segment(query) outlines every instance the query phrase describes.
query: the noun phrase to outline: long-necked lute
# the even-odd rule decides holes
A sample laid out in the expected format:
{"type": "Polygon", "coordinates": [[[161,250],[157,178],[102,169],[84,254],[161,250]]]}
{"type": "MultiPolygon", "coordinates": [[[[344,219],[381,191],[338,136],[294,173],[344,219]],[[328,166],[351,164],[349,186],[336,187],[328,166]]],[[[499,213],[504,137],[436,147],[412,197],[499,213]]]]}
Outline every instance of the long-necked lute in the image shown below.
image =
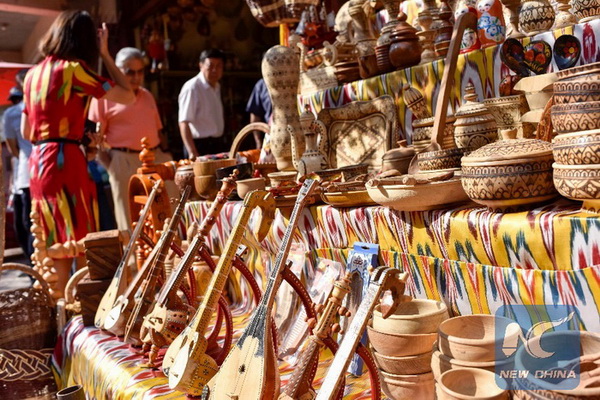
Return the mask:
{"type": "Polygon", "coordinates": [[[170,345],[163,360],[163,371],[169,376],[169,386],[186,393],[200,395],[203,387],[218,369],[215,360],[206,353],[208,342],[204,335],[210,323],[211,318],[216,309],[217,303],[223,291],[232,266],[233,260],[243,235],[252,210],[259,206],[262,210],[261,232],[266,233],[263,227],[268,227],[274,216],[275,208],[275,201],[272,195],[265,191],[257,190],[246,195],[242,208],[222,254],[216,269],[207,288],[206,293],[190,324],[183,331],[170,345]]]}
{"type": "MultiPolygon", "coordinates": [[[[136,298],[141,298],[143,288],[147,279],[153,279],[151,274],[162,272],[162,265],[167,254],[177,226],[183,213],[185,202],[180,200],[168,224],[168,228],[163,230],[159,239],[141,268],[122,295],[118,297],[112,309],[108,314],[104,324],[105,329],[118,336],[124,335],[127,322],[128,322],[136,304],[136,298]],[[158,263],[160,270],[154,268],[158,263]]],[[[184,193],[186,199],[189,194],[189,190],[184,193]]]]}
{"type": "Polygon", "coordinates": [[[392,291],[393,305],[384,313],[383,317],[386,318],[394,312],[400,302],[409,299],[404,294],[406,273],[400,275],[399,270],[387,267],[377,267],[372,273],[369,285],[366,293],[349,326],[335,355],[331,365],[326,375],[316,398],[318,400],[333,400],[340,389],[341,381],[354,354],[371,315],[376,304],[378,303],[382,293],[386,290],[392,291]]]}
{"type": "Polygon", "coordinates": [[[253,313],[249,322],[238,341],[233,347],[220,369],[209,385],[211,398],[229,400],[233,398],[240,400],[250,399],[257,400],[276,399],[280,391],[280,381],[277,360],[271,331],[270,327],[275,296],[282,278],[281,271],[286,262],[290,247],[292,235],[309,197],[317,186],[317,182],[311,179],[306,179],[301,187],[273,268],[270,274],[267,286],[261,302],[253,313]]]}
{"type": "Polygon", "coordinates": [[[95,315],[94,323],[97,328],[104,328],[104,321],[115,303],[118,296],[124,292],[127,286],[127,281],[125,272],[136,242],[140,235],[142,228],[157,194],[161,189],[162,180],[157,180],[153,186],[139,217],[119,265],[116,270],[115,274],[107,290],[102,297],[95,315]]]}
{"type": "Polygon", "coordinates": [[[175,270],[171,274],[160,292],[152,310],[144,319],[140,332],[140,336],[143,342],[152,345],[149,355],[148,366],[153,366],[159,349],[170,344],[182,331],[189,324],[190,307],[183,302],[177,292],[197,255],[204,259],[212,262],[206,241],[207,236],[214,225],[228,197],[236,186],[237,169],[231,176],[223,179],[222,186],[211,206],[207,214],[203,219],[198,231],[175,270]]]}

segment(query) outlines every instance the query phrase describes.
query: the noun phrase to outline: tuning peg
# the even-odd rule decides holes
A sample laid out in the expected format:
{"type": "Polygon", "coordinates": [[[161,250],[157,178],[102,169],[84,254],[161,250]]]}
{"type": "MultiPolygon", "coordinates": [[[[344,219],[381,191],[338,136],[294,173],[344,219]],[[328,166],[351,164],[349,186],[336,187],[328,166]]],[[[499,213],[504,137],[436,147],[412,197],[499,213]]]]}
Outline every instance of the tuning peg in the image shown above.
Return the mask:
{"type": "Polygon", "coordinates": [[[324,310],[325,306],[323,304],[319,304],[315,306],[315,311],[318,313],[320,313],[324,310]]]}
{"type": "Polygon", "coordinates": [[[348,308],[347,308],[343,306],[342,306],[338,309],[338,313],[343,316],[348,312],[348,308]]]}
{"type": "Polygon", "coordinates": [[[334,323],[336,324],[333,324],[331,329],[332,333],[336,333],[341,331],[341,327],[338,323],[334,323]]]}
{"type": "Polygon", "coordinates": [[[310,318],[307,320],[307,324],[309,328],[309,329],[313,329],[316,326],[317,322],[315,318],[310,318]]]}

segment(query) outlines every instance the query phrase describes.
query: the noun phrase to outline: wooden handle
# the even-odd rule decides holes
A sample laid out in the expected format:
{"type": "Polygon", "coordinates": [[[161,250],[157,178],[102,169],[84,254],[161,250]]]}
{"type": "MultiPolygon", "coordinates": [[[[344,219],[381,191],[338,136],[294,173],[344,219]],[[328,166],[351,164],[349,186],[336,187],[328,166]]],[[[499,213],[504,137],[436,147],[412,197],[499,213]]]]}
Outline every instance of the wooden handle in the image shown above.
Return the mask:
{"type": "Polygon", "coordinates": [[[54,305],[54,299],[50,293],[48,284],[42,276],[31,267],[22,264],[14,263],[4,263],[0,268],[0,272],[4,271],[13,270],[17,270],[25,273],[31,276],[39,282],[43,291],[47,294],[52,301],[52,305],[54,305]]]}
{"type": "Polygon", "coordinates": [[[260,131],[266,133],[270,133],[270,128],[268,124],[261,122],[255,122],[247,125],[239,131],[234,140],[230,149],[229,158],[235,159],[239,148],[242,142],[246,137],[250,133],[254,131],[260,131]]]}

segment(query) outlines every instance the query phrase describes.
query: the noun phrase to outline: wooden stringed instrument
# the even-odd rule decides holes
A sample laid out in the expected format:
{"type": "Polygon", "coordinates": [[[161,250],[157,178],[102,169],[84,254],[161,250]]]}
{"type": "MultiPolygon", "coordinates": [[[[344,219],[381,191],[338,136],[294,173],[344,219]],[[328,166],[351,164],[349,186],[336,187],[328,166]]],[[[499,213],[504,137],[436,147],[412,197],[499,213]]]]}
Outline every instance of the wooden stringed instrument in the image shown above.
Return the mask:
{"type": "MultiPolygon", "coordinates": [[[[135,304],[126,324],[124,337],[124,341],[133,344],[141,344],[140,331],[144,318],[156,300],[156,288],[158,280],[160,274],[163,274],[165,261],[168,251],[161,251],[156,258],[156,261],[152,263],[146,278],[142,282],[134,297],[135,304]]],[[[173,216],[170,220],[166,229],[169,233],[166,239],[169,248],[183,214],[184,208],[191,191],[191,186],[186,186],[182,193],[178,204],[173,216]]]]}
{"type": "Polygon", "coordinates": [[[275,201],[272,195],[266,191],[256,190],[246,195],[243,206],[219,261],[202,301],[191,322],[175,340],[170,345],[163,359],[163,371],[169,378],[169,386],[180,391],[198,395],[202,393],[202,388],[216,372],[218,367],[214,359],[206,353],[208,342],[204,335],[210,323],[211,318],[216,309],[217,303],[223,291],[232,267],[232,263],[248,222],[252,210],[259,206],[262,210],[261,228],[259,230],[259,241],[265,237],[275,213],[275,201]]]}
{"type": "Polygon", "coordinates": [[[155,183],[141,212],[130,239],[117,269],[108,289],[104,294],[100,302],[94,318],[94,325],[99,328],[104,328],[104,323],[108,313],[113,307],[117,298],[126,290],[127,281],[125,272],[136,242],[140,235],[142,228],[154,201],[156,194],[161,190],[162,180],[158,179],[155,183]]]}
{"type": "MultiPolygon", "coordinates": [[[[163,230],[159,239],[146,260],[142,268],[135,277],[122,295],[118,297],[113,307],[109,312],[105,320],[104,328],[117,336],[121,336],[125,334],[126,325],[130,319],[132,313],[136,308],[136,300],[142,299],[142,293],[148,285],[149,281],[154,281],[158,273],[162,273],[162,266],[177,227],[181,218],[185,204],[185,200],[189,195],[189,186],[180,199],[168,225],[168,228],[163,230]],[[159,268],[154,268],[158,264],[159,268]]],[[[150,303],[154,300],[150,298],[150,303]]]]}
{"type": "Polygon", "coordinates": [[[385,318],[389,317],[396,309],[400,302],[410,299],[410,297],[403,295],[405,288],[406,273],[400,274],[399,270],[387,267],[378,267],[372,272],[370,282],[366,293],[343,338],[339,348],[336,353],[316,398],[318,400],[333,400],[340,389],[341,381],[356,350],[363,333],[375,307],[384,291],[389,290],[392,292],[393,303],[389,309],[382,315],[385,318]]]}
{"type": "Polygon", "coordinates": [[[317,182],[311,179],[306,179],[298,194],[295,204],[272,271],[264,295],[237,343],[233,347],[220,369],[209,385],[211,399],[252,399],[260,400],[277,398],[280,391],[280,383],[278,367],[272,335],[270,327],[275,296],[282,278],[281,271],[286,262],[290,247],[293,232],[296,227],[302,211],[307,202],[309,197],[317,186],[317,182]]]}
{"type": "Polygon", "coordinates": [[[182,301],[177,292],[197,255],[206,260],[210,260],[206,238],[214,225],[228,197],[236,186],[237,169],[231,176],[223,179],[222,186],[201,224],[199,229],[177,267],[169,277],[159,294],[156,302],[152,310],[144,319],[140,332],[140,336],[143,342],[152,345],[149,355],[148,366],[153,366],[159,349],[164,346],[169,345],[182,331],[188,325],[190,314],[190,307],[182,301]]]}

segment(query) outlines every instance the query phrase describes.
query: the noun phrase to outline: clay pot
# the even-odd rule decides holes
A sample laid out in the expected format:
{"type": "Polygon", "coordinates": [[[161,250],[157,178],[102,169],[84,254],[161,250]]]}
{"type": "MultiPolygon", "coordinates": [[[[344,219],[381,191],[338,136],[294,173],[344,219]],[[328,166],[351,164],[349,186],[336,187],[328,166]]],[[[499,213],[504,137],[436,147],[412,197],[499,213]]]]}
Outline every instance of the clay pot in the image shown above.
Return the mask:
{"type": "Polygon", "coordinates": [[[389,52],[389,58],[391,63],[396,69],[396,70],[408,68],[419,64],[422,50],[416,33],[416,29],[406,22],[407,16],[401,10],[397,18],[398,22],[394,29],[390,35],[391,42],[389,52]]]}
{"type": "Polygon", "coordinates": [[[494,361],[478,362],[463,361],[446,356],[435,347],[432,356],[431,367],[436,381],[443,373],[452,369],[463,368],[476,368],[494,372],[498,369],[508,370],[514,363],[514,356],[500,361],[492,360],[494,361]]]}
{"type": "MultiPolygon", "coordinates": [[[[174,177],[174,181],[180,193],[184,193],[183,192],[187,186],[194,186],[194,179],[195,175],[192,165],[183,165],[178,167],[174,177]]],[[[189,201],[198,200],[197,194],[193,192],[190,192],[189,201]]]]}
{"type": "Polygon", "coordinates": [[[501,348],[504,340],[510,343],[517,342],[518,336],[521,332],[520,326],[514,321],[507,318],[491,315],[478,314],[454,317],[446,320],[439,325],[438,349],[445,355],[461,361],[478,362],[486,362],[493,361],[497,358],[495,352],[497,347],[501,348]],[[499,337],[497,332],[504,332],[503,336],[499,337]]]}
{"type": "Polygon", "coordinates": [[[579,103],[600,101],[600,80],[589,80],[585,81],[581,80],[573,80],[571,81],[559,81],[554,83],[554,104],[558,104],[579,103]]]}
{"type": "Polygon", "coordinates": [[[563,70],[556,73],[557,80],[561,82],[577,80],[578,81],[582,81],[597,80],[600,74],[600,62],[596,62],[594,63],[588,64],[575,67],[563,70]]]}
{"type": "Polygon", "coordinates": [[[367,331],[369,342],[375,351],[382,355],[398,357],[425,353],[431,351],[437,338],[437,333],[417,334],[395,334],[380,332],[368,325],[367,331]]]}
{"type": "Polygon", "coordinates": [[[380,305],[376,306],[373,315],[373,329],[383,333],[396,334],[424,334],[436,332],[440,323],[448,318],[448,311],[445,304],[438,301],[426,299],[413,299],[412,301],[400,303],[395,312],[384,320],[380,310],[380,305]]]}
{"type": "Polygon", "coordinates": [[[421,354],[405,356],[386,356],[374,351],[373,353],[377,366],[383,371],[394,374],[406,374],[410,375],[415,374],[419,374],[431,371],[431,358],[432,350],[421,354]]]}
{"type": "MultiPolygon", "coordinates": [[[[436,394],[438,400],[502,400],[509,399],[509,394],[507,390],[497,386],[497,380],[504,380],[492,372],[480,369],[470,368],[460,368],[451,370],[444,373],[438,379],[436,394]]],[[[507,387],[506,381],[502,387],[507,387]]]]}
{"type": "MultiPolygon", "coordinates": [[[[462,185],[469,198],[476,202],[484,205],[493,211],[504,212],[517,211],[535,204],[549,200],[556,196],[556,192],[550,180],[553,159],[551,144],[544,141],[533,139],[505,139],[485,146],[462,158],[462,185]]],[[[502,132],[512,137],[516,136],[516,130],[502,132]]]]}
{"type": "Polygon", "coordinates": [[[497,140],[498,133],[496,120],[493,115],[483,103],[477,101],[477,96],[474,86],[470,84],[465,88],[464,104],[459,108],[455,114],[456,120],[454,124],[454,140],[458,148],[474,150],[494,141],[497,140]]]}
{"type": "Polygon", "coordinates": [[[434,398],[434,380],[433,375],[431,372],[415,375],[398,375],[380,371],[382,379],[381,384],[381,389],[387,397],[394,400],[411,399],[421,399],[426,400],[434,398]]]}
{"type": "Polygon", "coordinates": [[[577,132],[566,134],[561,134],[554,137],[553,142],[553,155],[557,164],[570,165],[577,165],[600,164],[600,130],[592,130],[588,131],[577,132]]]}
{"type": "Polygon", "coordinates": [[[202,161],[198,159],[193,163],[193,170],[195,176],[214,175],[217,169],[225,167],[232,166],[236,164],[236,159],[222,159],[202,161]]]}
{"type": "Polygon", "coordinates": [[[217,184],[217,180],[216,176],[212,175],[206,175],[202,176],[194,176],[194,183],[196,191],[201,198],[207,200],[214,200],[218,192],[217,184]]]}
{"type": "Polygon", "coordinates": [[[552,123],[555,131],[559,133],[568,133],[582,131],[600,129],[600,101],[594,101],[592,102],[573,103],[561,104],[556,104],[552,106],[551,113],[552,123]]]}
{"type": "Polygon", "coordinates": [[[411,161],[415,154],[415,150],[413,146],[408,146],[406,140],[398,141],[400,147],[396,148],[390,150],[385,153],[382,159],[382,164],[381,173],[388,170],[395,169],[402,174],[408,173],[408,168],[411,161]]]}
{"type": "MultiPolygon", "coordinates": [[[[413,121],[413,130],[412,143],[417,153],[422,152],[425,148],[431,144],[431,133],[433,128],[434,118],[432,117],[422,119],[413,121]]],[[[447,116],[446,121],[446,125],[444,129],[444,136],[441,145],[443,149],[449,149],[457,147],[454,140],[455,119],[456,120],[454,116],[447,116]]]]}
{"type": "Polygon", "coordinates": [[[295,171],[282,171],[278,172],[274,172],[267,175],[271,183],[271,188],[281,188],[292,187],[297,186],[297,180],[296,182],[297,174],[295,171]]]}
{"type": "Polygon", "coordinates": [[[600,2],[597,0],[573,0],[572,5],[572,10],[574,15],[579,19],[579,23],[583,23],[600,17],[600,2]]]}
{"type": "Polygon", "coordinates": [[[239,197],[243,199],[245,198],[246,194],[252,191],[257,190],[264,190],[266,186],[266,179],[262,177],[254,178],[240,180],[237,181],[237,192],[239,197]]]}
{"type": "Polygon", "coordinates": [[[466,150],[462,148],[452,148],[450,149],[446,149],[435,151],[424,152],[417,154],[419,169],[426,171],[441,170],[452,169],[461,167],[461,160],[466,150]]]}
{"type": "Polygon", "coordinates": [[[583,209],[588,211],[597,213],[600,212],[600,164],[576,165],[563,165],[554,163],[553,181],[556,188],[561,195],[572,200],[583,201],[583,209]]]}
{"type": "Polygon", "coordinates": [[[550,30],[553,24],[554,24],[555,14],[554,10],[547,0],[527,0],[522,3],[519,13],[519,22],[520,30],[530,36],[550,30]]]}
{"type": "Polygon", "coordinates": [[[523,124],[521,121],[522,115],[529,111],[526,99],[522,93],[517,95],[500,97],[489,99],[484,99],[483,102],[494,118],[499,131],[510,129],[517,129],[517,137],[521,138],[525,137],[523,124]]]}

